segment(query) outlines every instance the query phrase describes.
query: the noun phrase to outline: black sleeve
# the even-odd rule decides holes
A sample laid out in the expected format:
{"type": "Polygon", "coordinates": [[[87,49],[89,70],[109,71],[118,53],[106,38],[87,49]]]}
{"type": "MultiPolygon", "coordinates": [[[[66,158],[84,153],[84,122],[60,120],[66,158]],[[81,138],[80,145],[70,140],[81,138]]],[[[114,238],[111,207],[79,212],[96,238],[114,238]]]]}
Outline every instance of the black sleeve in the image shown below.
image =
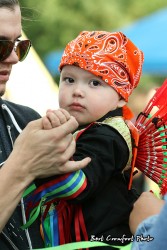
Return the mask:
{"type": "Polygon", "coordinates": [[[88,166],[83,169],[88,181],[88,185],[86,189],[77,199],[81,199],[91,195],[95,192],[101,191],[106,184],[106,182],[109,182],[113,176],[121,172],[125,167],[128,160],[129,154],[129,150],[125,141],[121,135],[113,128],[106,125],[98,125],[96,124],[87,130],[78,138],[77,143],[76,151],[73,157],[74,160],[80,160],[88,156],[92,159],[88,166]]]}

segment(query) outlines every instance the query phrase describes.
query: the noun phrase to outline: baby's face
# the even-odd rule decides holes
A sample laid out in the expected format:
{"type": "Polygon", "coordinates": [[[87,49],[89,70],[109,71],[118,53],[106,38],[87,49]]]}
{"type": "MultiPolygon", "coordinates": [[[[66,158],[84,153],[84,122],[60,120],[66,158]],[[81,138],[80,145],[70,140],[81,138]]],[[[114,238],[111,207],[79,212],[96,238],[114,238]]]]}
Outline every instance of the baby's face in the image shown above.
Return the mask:
{"type": "Polygon", "coordinates": [[[121,102],[120,97],[116,91],[102,80],[98,77],[91,73],[87,71],[75,66],[68,65],[63,67],[60,78],[59,93],[59,104],[61,108],[65,109],[73,116],[74,116],[80,125],[89,124],[87,123],[93,122],[104,116],[107,113],[112,110],[114,110],[119,107],[121,107],[121,102]]]}

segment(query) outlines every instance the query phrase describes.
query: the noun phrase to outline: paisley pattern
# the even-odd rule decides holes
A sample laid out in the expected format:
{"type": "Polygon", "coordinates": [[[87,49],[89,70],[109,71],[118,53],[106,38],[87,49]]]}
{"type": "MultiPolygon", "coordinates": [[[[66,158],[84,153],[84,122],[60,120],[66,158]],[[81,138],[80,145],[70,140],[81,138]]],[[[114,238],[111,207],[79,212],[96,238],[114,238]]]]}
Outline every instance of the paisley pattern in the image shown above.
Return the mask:
{"type": "Polygon", "coordinates": [[[142,66],[144,58],[143,52],[136,47],[124,34],[120,32],[116,32],[112,33],[104,31],[82,31],[77,38],[68,43],[65,49],[59,66],[60,70],[66,65],[74,65],[86,70],[90,72],[99,77],[112,87],[127,101],[129,96],[132,92],[134,88],[138,85],[142,71],[142,66]]]}

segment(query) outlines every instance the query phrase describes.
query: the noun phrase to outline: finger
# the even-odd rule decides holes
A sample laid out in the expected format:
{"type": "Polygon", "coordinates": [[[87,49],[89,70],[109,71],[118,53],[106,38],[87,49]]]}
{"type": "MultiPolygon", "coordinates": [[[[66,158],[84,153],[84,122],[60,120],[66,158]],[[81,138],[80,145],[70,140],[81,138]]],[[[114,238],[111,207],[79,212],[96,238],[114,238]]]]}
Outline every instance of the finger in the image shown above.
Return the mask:
{"type": "Polygon", "coordinates": [[[55,111],[48,111],[46,115],[50,122],[52,126],[52,128],[53,128],[57,127],[61,125],[61,121],[60,121],[59,117],[56,112],[58,111],[53,112],[55,111]]]}
{"type": "Polygon", "coordinates": [[[53,133],[57,134],[57,136],[59,136],[61,138],[73,132],[77,129],[78,125],[78,123],[74,117],[72,115],[69,120],[65,123],[58,127],[54,129],[53,128],[53,133]]]}
{"type": "Polygon", "coordinates": [[[73,137],[72,134],[67,135],[62,141],[61,139],[61,142],[63,146],[64,144],[64,148],[62,145],[62,150],[60,153],[63,153],[63,159],[64,159],[62,163],[64,164],[70,159],[71,159],[74,154],[76,150],[76,142],[73,137]]]}
{"type": "Polygon", "coordinates": [[[91,162],[91,158],[87,157],[82,160],[78,161],[69,161],[65,163],[62,169],[63,171],[63,173],[73,172],[84,168],[91,162]]]}
{"type": "MultiPolygon", "coordinates": [[[[60,109],[56,110],[54,110],[53,113],[56,114],[57,117],[59,118],[60,124],[65,124],[63,123],[67,122],[68,119],[69,121],[70,117],[67,119],[65,111],[64,112],[62,108],[62,110],[60,109]]],[[[68,114],[67,115],[68,117],[68,114]]]]}
{"type": "Polygon", "coordinates": [[[24,131],[26,127],[26,130],[38,130],[43,129],[43,125],[42,118],[39,118],[39,119],[29,122],[25,128],[24,127],[24,131]]]}
{"type": "Polygon", "coordinates": [[[65,115],[67,121],[68,120],[69,120],[71,116],[68,111],[67,111],[64,109],[60,108],[59,110],[65,115]]]}
{"type": "Polygon", "coordinates": [[[47,117],[43,117],[42,120],[43,125],[43,129],[47,130],[52,129],[52,126],[50,121],[47,117]]]}
{"type": "Polygon", "coordinates": [[[51,109],[47,109],[46,113],[49,112],[53,112],[53,110],[51,109]]]}

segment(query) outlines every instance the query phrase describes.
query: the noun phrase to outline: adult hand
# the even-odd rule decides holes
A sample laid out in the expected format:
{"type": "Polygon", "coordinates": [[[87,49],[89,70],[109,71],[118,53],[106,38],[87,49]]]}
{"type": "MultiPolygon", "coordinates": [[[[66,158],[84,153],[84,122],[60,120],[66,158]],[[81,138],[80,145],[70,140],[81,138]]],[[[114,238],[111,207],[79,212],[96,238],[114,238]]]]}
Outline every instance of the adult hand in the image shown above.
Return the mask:
{"type": "Polygon", "coordinates": [[[42,178],[63,173],[75,171],[84,167],[90,162],[90,158],[86,158],[82,160],[77,162],[69,160],[75,152],[75,148],[76,144],[71,133],[78,127],[78,124],[74,117],[70,117],[68,121],[58,127],[48,130],[42,130],[42,124],[41,119],[34,121],[30,122],[17,139],[14,145],[14,149],[10,156],[11,159],[16,160],[17,158],[17,163],[20,167],[20,175],[30,183],[29,177],[32,180],[36,178],[42,178]]]}
{"type": "Polygon", "coordinates": [[[153,193],[149,192],[143,192],[136,202],[135,201],[133,209],[130,215],[129,221],[129,225],[132,233],[135,234],[136,230],[138,226],[142,221],[150,216],[157,214],[160,212],[165,202],[162,200],[156,197],[153,193]]]}
{"type": "Polygon", "coordinates": [[[74,117],[70,117],[68,121],[59,127],[48,130],[42,130],[42,119],[30,122],[19,136],[15,142],[14,147],[12,152],[3,166],[0,170],[0,233],[7,222],[21,198],[22,195],[25,189],[34,179],[47,177],[52,175],[61,174],[68,172],[75,171],[84,167],[90,162],[90,157],[77,162],[69,160],[75,151],[75,142],[71,133],[79,126],[74,117]]]}

